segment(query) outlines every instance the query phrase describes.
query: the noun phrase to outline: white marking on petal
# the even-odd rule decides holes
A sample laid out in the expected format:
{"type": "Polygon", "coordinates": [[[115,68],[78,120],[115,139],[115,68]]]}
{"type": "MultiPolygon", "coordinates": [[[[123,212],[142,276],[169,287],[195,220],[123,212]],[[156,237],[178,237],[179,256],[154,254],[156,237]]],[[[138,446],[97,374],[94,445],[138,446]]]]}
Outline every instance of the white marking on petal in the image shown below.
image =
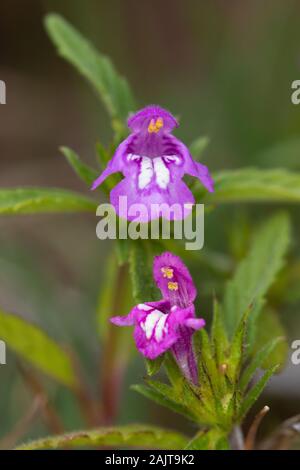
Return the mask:
{"type": "Polygon", "coordinates": [[[140,156],[135,154],[129,153],[127,156],[127,160],[130,161],[135,161],[141,158],[140,157],[140,156]]]}
{"type": "Polygon", "coordinates": [[[153,175],[153,169],[152,160],[148,157],[143,156],[141,161],[140,172],[138,178],[138,185],[139,189],[143,189],[151,182],[153,175]]]}
{"type": "Polygon", "coordinates": [[[138,309],[146,311],[148,311],[154,308],[150,306],[145,304],[138,304],[138,309]]]}
{"type": "Polygon", "coordinates": [[[157,157],[153,159],[154,169],[154,173],[155,171],[157,185],[162,189],[166,189],[169,183],[170,179],[170,175],[169,171],[161,157],[157,157]]]}
{"type": "Polygon", "coordinates": [[[181,161],[180,157],[179,157],[175,155],[167,155],[162,158],[168,163],[172,163],[173,162],[177,165],[178,165],[182,162],[181,161]]]}
{"type": "Polygon", "coordinates": [[[168,328],[167,327],[166,323],[168,316],[167,314],[164,314],[158,321],[155,328],[155,338],[157,342],[160,342],[163,336],[163,333],[167,333],[168,328]]]}
{"type": "Polygon", "coordinates": [[[164,314],[158,310],[153,310],[153,312],[149,313],[144,323],[142,324],[141,322],[141,327],[145,332],[147,340],[148,339],[150,339],[152,335],[154,329],[156,325],[159,320],[164,314]]]}

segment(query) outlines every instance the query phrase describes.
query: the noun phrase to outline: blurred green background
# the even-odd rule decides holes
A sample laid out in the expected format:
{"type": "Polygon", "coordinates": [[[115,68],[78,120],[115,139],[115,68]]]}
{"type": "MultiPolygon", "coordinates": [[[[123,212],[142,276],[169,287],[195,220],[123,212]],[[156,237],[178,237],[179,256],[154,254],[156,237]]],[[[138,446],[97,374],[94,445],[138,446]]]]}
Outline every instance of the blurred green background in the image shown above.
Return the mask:
{"type": "MultiPolygon", "coordinates": [[[[179,116],[181,124],[176,135],[188,144],[199,135],[209,136],[210,142],[203,159],[212,171],[249,166],[300,169],[300,108],[291,103],[291,82],[300,78],[300,4],[295,0],[235,1],[173,0],[142,2],[135,0],[25,0],[2,0],[0,20],[0,78],[7,83],[7,104],[0,107],[1,187],[24,186],[53,186],[87,192],[84,184],[79,182],[57,149],[62,144],[72,147],[89,163],[94,165],[96,141],[109,144],[111,136],[109,119],[93,92],[71,67],[58,57],[43,28],[43,15],[53,11],[63,15],[88,37],[104,53],[110,56],[117,68],[129,81],[140,105],[157,103],[179,116]]],[[[95,310],[102,283],[106,276],[105,261],[112,245],[98,240],[95,235],[96,217],[92,215],[38,215],[0,218],[0,305],[8,311],[16,312],[41,325],[57,340],[75,348],[84,366],[84,375],[92,386],[99,380],[98,362],[101,351],[96,330],[95,310]]],[[[277,210],[279,206],[237,205],[217,209],[206,217],[205,242],[201,263],[188,255],[199,289],[198,300],[199,310],[209,319],[213,291],[219,293],[222,281],[230,275],[235,264],[247,251],[250,236],[258,223],[277,210]]],[[[276,307],[289,334],[289,342],[300,337],[300,307],[299,207],[285,206],[292,218],[294,239],[289,261],[294,271],[281,279],[270,294],[271,303],[276,307]]],[[[19,373],[15,356],[8,350],[7,365],[0,367],[0,440],[11,431],[32,403],[32,396],[19,373]]],[[[123,389],[118,423],[145,421],[192,430],[184,422],[129,390],[129,384],[141,381],[145,370],[142,359],[135,355],[130,364],[123,389]]],[[[268,403],[272,411],[265,424],[266,429],[299,411],[300,366],[293,366],[288,358],[286,370],[274,378],[257,407],[268,403]]],[[[77,407],[68,391],[42,378],[68,430],[84,426],[77,407]]],[[[38,417],[22,439],[49,433],[42,420],[38,417]]]]}

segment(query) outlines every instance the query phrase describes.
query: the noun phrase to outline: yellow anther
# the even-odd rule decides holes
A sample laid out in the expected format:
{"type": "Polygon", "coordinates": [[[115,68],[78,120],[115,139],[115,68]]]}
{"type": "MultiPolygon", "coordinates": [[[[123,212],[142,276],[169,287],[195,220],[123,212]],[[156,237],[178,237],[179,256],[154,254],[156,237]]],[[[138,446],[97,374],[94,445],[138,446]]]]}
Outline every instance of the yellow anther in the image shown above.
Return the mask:
{"type": "Polygon", "coordinates": [[[162,269],[161,267],[161,272],[163,273],[163,277],[168,279],[172,279],[173,277],[174,270],[171,268],[167,267],[163,267],[162,269]]]}
{"type": "Polygon", "coordinates": [[[178,283],[176,282],[168,282],[168,289],[172,291],[177,291],[178,289],[178,283]]]}
{"type": "Polygon", "coordinates": [[[164,123],[162,118],[160,116],[158,119],[157,117],[156,123],[154,119],[151,119],[151,120],[148,126],[148,132],[151,133],[156,133],[163,127],[164,123]]]}
{"type": "Polygon", "coordinates": [[[162,128],[164,124],[163,118],[161,117],[159,117],[156,121],[156,129],[158,130],[162,128]]]}

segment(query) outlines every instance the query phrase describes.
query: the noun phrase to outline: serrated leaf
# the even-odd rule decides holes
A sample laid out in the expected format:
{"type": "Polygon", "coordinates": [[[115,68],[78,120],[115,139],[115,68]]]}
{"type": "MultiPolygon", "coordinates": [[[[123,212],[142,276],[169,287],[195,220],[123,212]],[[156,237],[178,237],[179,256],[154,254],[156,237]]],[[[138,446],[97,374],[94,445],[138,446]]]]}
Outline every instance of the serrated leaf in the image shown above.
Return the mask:
{"type": "Polygon", "coordinates": [[[110,447],[125,447],[159,449],[183,449],[188,439],[183,435],[174,431],[169,430],[153,426],[143,425],[129,425],[127,426],[121,426],[79,431],[56,436],[51,436],[17,446],[16,450],[28,450],[49,449],[66,448],[89,447],[97,447],[101,446],[110,447]]]}
{"type": "Polygon", "coordinates": [[[246,334],[247,321],[250,313],[251,313],[252,307],[249,307],[245,313],[240,321],[232,340],[230,348],[230,352],[227,363],[228,367],[226,374],[229,378],[232,383],[236,384],[238,379],[242,364],[243,360],[243,351],[246,334]]]}
{"type": "Polygon", "coordinates": [[[172,390],[169,386],[169,395],[155,389],[148,386],[138,384],[133,386],[132,384],[131,389],[141,394],[147,398],[162,406],[167,408],[176,413],[180,414],[184,416],[188,419],[195,421],[197,421],[197,419],[191,411],[182,404],[178,403],[170,398],[170,394],[172,394],[172,390]]]}
{"type": "Polygon", "coordinates": [[[190,152],[194,159],[199,161],[201,158],[204,151],[208,145],[209,143],[209,138],[203,136],[198,138],[193,141],[189,148],[190,152]]]}
{"type": "Polygon", "coordinates": [[[114,67],[109,58],[98,52],[94,46],[80,33],[69,23],[63,18],[57,14],[49,14],[46,18],[45,23],[46,29],[50,37],[57,48],[60,55],[74,66],[93,86],[102,100],[112,118],[122,121],[127,117],[129,112],[135,109],[134,101],[128,85],[125,79],[118,75],[114,67]]]}
{"type": "Polygon", "coordinates": [[[61,212],[65,213],[74,212],[95,212],[97,208],[97,203],[91,199],[82,195],[70,191],[53,188],[14,188],[12,189],[4,189],[0,190],[0,214],[7,215],[46,213],[54,213],[61,212]]]}
{"type": "Polygon", "coordinates": [[[97,178],[98,174],[96,171],[81,161],[80,156],[71,149],[67,147],[60,147],[61,151],[79,178],[83,181],[90,187],[94,180],[97,178]]]}
{"type": "Polygon", "coordinates": [[[260,202],[275,202],[300,203],[300,172],[293,172],[283,169],[277,169],[267,170],[252,168],[244,168],[239,170],[226,171],[213,174],[213,178],[215,183],[215,189],[214,193],[209,193],[199,186],[193,191],[196,199],[206,204],[217,204],[245,202],[251,203],[260,202]]]}
{"type": "Polygon", "coordinates": [[[220,429],[216,428],[206,431],[201,431],[189,442],[185,448],[185,450],[229,450],[229,444],[227,436],[225,432],[220,429]]]}
{"type": "MultiPolygon", "coordinates": [[[[262,300],[283,264],[283,260],[290,240],[290,225],[288,217],[284,214],[279,214],[268,220],[262,227],[257,234],[254,240],[250,251],[246,258],[240,263],[232,280],[227,283],[224,301],[224,321],[229,332],[232,333],[243,313],[254,300],[257,307],[262,305],[262,300]]],[[[254,315],[258,314],[257,308],[254,315]]]]}
{"type": "Polygon", "coordinates": [[[276,372],[277,366],[273,366],[264,373],[263,375],[248,393],[244,399],[240,407],[238,414],[238,421],[241,422],[263,391],[272,375],[276,372]]]}
{"type": "Polygon", "coordinates": [[[189,410],[185,414],[194,420],[203,424],[214,424],[215,420],[211,408],[207,413],[207,406],[203,406],[200,400],[200,395],[196,395],[196,390],[192,385],[188,384],[184,377],[182,377],[180,382],[175,389],[161,382],[147,379],[146,382],[149,387],[156,392],[175,403],[181,408],[184,407],[185,410],[189,410]]]}
{"type": "Polygon", "coordinates": [[[222,314],[221,307],[215,298],[214,303],[213,314],[213,318],[211,330],[211,340],[214,350],[216,360],[218,367],[226,363],[227,359],[227,355],[229,351],[229,344],[228,339],[223,320],[223,316],[222,314]]]}
{"type": "Polygon", "coordinates": [[[284,340],[281,338],[275,338],[267,343],[262,349],[255,353],[254,358],[244,371],[240,380],[239,385],[240,392],[244,392],[252,378],[257,370],[262,367],[265,362],[272,353],[278,344],[284,340]]]}
{"type": "Polygon", "coordinates": [[[26,360],[51,377],[64,385],[73,388],[76,386],[77,382],[70,357],[67,354],[58,344],[39,328],[20,317],[0,310],[0,338],[14,351],[22,358],[26,360]]]}
{"type": "Polygon", "coordinates": [[[203,365],[206,371],[216,397],[220,398],[224,392],[224,388],[222,385],[223,381],[223,377],[218,369],[215,359],[213,355],[211,346],[208,334],[207,334],[206,330],[202,329],[195,335],[200,336],[201,340],[201,347],[199,356],[199,360],[203,365]]]}

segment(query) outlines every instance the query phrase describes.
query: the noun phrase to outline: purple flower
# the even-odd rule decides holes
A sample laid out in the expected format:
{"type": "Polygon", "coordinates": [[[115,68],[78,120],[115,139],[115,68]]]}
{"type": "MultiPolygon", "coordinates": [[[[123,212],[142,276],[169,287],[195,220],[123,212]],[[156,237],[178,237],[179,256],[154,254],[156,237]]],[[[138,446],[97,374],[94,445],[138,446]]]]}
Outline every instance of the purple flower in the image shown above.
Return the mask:
{"type": "Polygon", "coordinates": [[[142,109],[128,119],[128,126],[131,130],[131,134],[118,146],[114,155],[103,172],[93,183],[92,189],[97,188],[110,175],[117,172],[121,172],[125,178],[113,188],[110,194],[111,202],[119,216],[140,222],[145,222],[162,216],[172,220],[181,219],[185,217],[190,213],[195,202],[193,195],[182,179],[185,173],[198,178],[209,192],[213,192],[213,181],[206,166],[193,160],[188,148],[179,140],[171,134],[172,130],[179,125],[176,119],[167,111],[155,105],[151,105],[142,109]],[[140,212],[138,216],[128,213],[127,208],[134,204],[143,204],[148,210],[140,212]],[[180,210],[171,211],[166,208],[175,204],[179,205],[180,210]],[[121,198],[127,196],[126,208],[122,207],[121,198]]]}
{"type": "Polygon", "coordinates": [[[197,385],[198,381],[197,367],[192,342],[192,336],[195,331],[205,326],[205,320],[195,317],[194,301],[196,296],[196,289],[188,269],[183,263],[180,258],[169,252],[166,252],[154,258],[153,271],[154,279],[162,294],[163,299],[155,302],[146,302],[135,306],[127,316],[122,317],[118,316],[111,318],[111,322],[119,326],[135,326],[134,335],[137,348],[146,358],[153,359],[171,349],[185,377],[197,385]]]}

